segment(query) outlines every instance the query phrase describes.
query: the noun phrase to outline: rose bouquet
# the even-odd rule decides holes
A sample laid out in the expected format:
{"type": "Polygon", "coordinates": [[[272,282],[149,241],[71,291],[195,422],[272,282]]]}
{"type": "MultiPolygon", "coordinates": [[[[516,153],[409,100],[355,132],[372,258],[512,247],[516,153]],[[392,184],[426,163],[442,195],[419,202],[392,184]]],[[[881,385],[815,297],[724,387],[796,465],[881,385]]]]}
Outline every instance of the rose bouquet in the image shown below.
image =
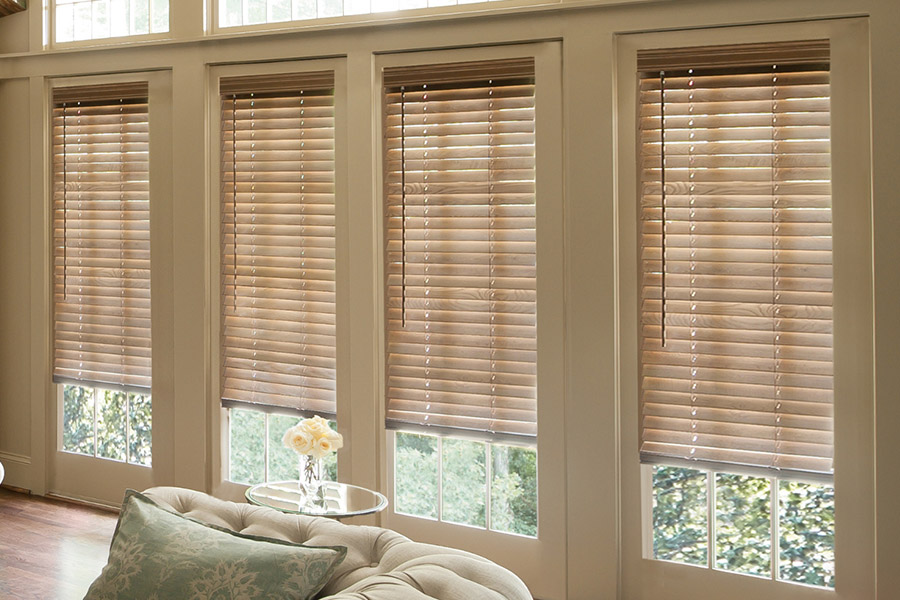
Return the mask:
{"type": "Polygon", "coordinates": [[[288,429],[283,437],[283,444],[301,456],[302,465],[301,470],[301,482],[309,502],[317,501],[323,475],[322,459],[329,454],[343,447],[343,440],[342,435],[330,428],[328,421],[319,416],[314,417],[301,420],[298,424],[288,429]]]}

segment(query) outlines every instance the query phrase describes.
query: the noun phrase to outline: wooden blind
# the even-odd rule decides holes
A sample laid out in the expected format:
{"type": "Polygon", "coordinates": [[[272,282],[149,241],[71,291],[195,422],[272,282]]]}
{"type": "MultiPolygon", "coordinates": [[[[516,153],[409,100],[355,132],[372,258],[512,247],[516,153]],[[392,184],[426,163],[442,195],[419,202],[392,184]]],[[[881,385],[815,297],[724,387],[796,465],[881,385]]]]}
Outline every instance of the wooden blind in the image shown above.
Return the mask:
{"type": "Polygon", "coordinates": [[[833,471],[832,268],[828,44],[812,43],[772,44],[753,50],[764,55],[756,65],[746,59],[754,53],[730,47],[701,49],[696,58],[701,67],[691,68],[687,50],[671,51],[674,69],[665,68],[666,50],[639,55],[640,95],[642,322],[641,456],[645,462],[684,460],[827,475],[833,471]],[[784,65],[776,59],[782,50],[788,58],[784,65]]]}
{"type": "Polygon", "coordinates": [[[53,91],[52,134],[54,282],[54,382],[88,384],[147,392],[151,386],[149,186],[149,123],[147,83],[60,88],[53,91]]]}
{"type": "Polygon", "coordinates": [[[387,427],[392,428],[421,428],[493,439],[508,437],[532,442],[536,434],[536,317],[534,64],[532,59],[393,69],[385,70],[386,257],[387,343],[387,427]]]}
{"type": "Polygon", "coordinates": [[[222,360],[222,400],[226,404],[237,402],[290,408],[308,414],[335,415],[335,303],[334,126],[333,72],[315,72],[269,76],[225,78],[220,81],[222,137],[222,270],[221,274],[222,360]]]}

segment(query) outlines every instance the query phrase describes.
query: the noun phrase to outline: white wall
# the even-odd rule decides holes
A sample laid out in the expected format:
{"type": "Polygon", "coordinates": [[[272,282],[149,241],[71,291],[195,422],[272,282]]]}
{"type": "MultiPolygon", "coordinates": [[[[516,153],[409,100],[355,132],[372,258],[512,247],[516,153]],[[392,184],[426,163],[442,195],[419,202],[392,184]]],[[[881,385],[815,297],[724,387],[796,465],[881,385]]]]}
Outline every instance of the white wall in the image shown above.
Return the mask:
{"type": "MultiPolygon", "coordinates": [[[[43,210],[40,119],[26,116],[39,104],[42,77],[129,70],[170,69],[174,103],[172,153],[172,209],[163,221],[169,224],[168,246],[174,256],[169,294],[162,300],[171,319],[171,334],[156,342],[153,353],[172,363],[160,400],[173,406],[171,438],[155,442],[170,445],[178,459],[166,471],[167,482],[209,490],[213,480],[210,381],[217,371],[208,361],[210,309],[206,277],[207,191],[205,145],[207,134],[206,72],[208,64],[320,57],[345,57],[353,73],[363,73],[375,53],[555,39],[563,43],[566,266],[565,397],[548,399],[565,417],[565,497],[569,599],[615,598],[619,576],[619,430],[637,423],[619,423],[619,403],[637,400],[618,397],[617,371],[616,242],[616,128],[631,125],[616,122],[615,46],[617,33],[664,29],[870,15],[872,86],[876,360],[878,585],[883,599],[894,598],[900,586],[896,540],[900,538],[900,515],[895,508],[900,490],[900,429],[900,310],[899,190],[900,88],[900,1],[884,0],[673,0],[538,11],[528,14],[248,36],[201,41],[199,27],[180,29],[185,43],[0,56],[0,78],[19,78],[0,85],[0,448],[9,484],[45,492],[49,424],[43,421],[48,397],[45,337],[49,321],[39,312],[46,309],[39,282],[28,283],[36,268],[42,268],[40,216],[43,210]],[[19,464],[9,465],[11,455],[21,456],[19,464]]],[[[354,181],[352,202],[362,208],[375,206],[377,189],[354,181]]],[[[371,177],[372,144],[352,151],[350,159],[371,177]]],[[[354,478],[366,478],[365,469],[377,470],[377,456],[354,457],[354,478]]],[[[373,98],[372,76],[348,80],[348,90],[373,98]]],[[[40,45],[17,29],[10,39],[15,51],[40,45]]],[[[25,24],[20,16],[0,20],[0,38],[25,24]]],[[[172,1],[180,10],[198,15],[197,2],[172,1]]],[[[34,32],[35,9],[27,13],[34,32]]],[[[9,49],[0,41],[0,54],[9,49]]]]}

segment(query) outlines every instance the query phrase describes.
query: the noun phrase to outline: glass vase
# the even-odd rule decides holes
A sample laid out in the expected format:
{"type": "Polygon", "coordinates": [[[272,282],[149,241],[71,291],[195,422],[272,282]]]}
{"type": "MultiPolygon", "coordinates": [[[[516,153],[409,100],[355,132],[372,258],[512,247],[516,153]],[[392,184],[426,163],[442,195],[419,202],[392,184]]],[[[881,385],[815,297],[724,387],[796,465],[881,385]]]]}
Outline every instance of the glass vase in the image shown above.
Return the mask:
{"type": "Polygon", "coordinates": [[[321,508],[324,504],[324,491],[322,486],[324,471],[324,461],[320,458],[315,458],[310,455],[301,455],[300,460],[300,486],[305,498],[305,506],[309,508],[321,508]]]}

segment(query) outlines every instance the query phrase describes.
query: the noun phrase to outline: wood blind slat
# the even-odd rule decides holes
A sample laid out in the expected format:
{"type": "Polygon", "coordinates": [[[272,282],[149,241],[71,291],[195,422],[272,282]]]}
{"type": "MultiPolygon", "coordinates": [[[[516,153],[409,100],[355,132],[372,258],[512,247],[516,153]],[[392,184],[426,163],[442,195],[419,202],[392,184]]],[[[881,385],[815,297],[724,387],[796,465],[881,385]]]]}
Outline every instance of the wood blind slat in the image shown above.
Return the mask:
{"type": "Polygon", "coordinates": [[[151,382],[149,191],[149,128],[148,83],[134,83],[59,88],[53,89],[52,136],[53,194],[54,381],[149,391],[151,382]]]}
{"type": "Polygon", "coordinates": [[[513,438],[533,442],[536,431],[536,286],[534,118],[533,59],[385,70],[385,235],[387,327],[387,426],[471,435],[487,439],[513,438]]]}
{"type": "Polygon", "coordinates": [[[824,475],[832,473],[833,439],[833,388],[830,110],[827,42],[815,42],[659,50],[639,53],[640,105],[641,232],[641,455],[643,462],[673,460],[712,464],[735,464],[824,475]]]}
{"type": "Polygon", "coordinates": [[[222,400],[295,409],[305,414],[335,415],[335,299],[334,122],[333,71],[221,78],[221,175],[222,223],[221,236],[222,400]]]}

